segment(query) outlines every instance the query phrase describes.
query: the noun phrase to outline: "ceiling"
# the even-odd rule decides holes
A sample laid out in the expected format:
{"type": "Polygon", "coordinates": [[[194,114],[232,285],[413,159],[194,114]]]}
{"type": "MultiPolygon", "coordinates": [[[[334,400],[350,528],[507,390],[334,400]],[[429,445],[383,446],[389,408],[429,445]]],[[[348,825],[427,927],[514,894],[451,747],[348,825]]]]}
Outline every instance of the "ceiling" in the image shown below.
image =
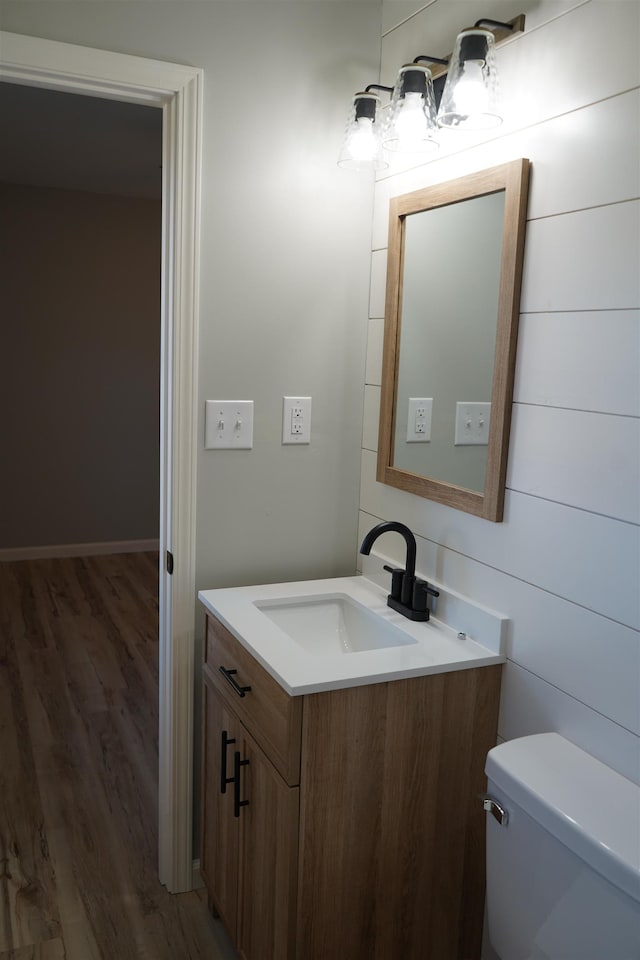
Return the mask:
{"type": "Polygon", "coordinates": [[[162,111],[158,108],[15,84],[0,81],[0,181],[118,195],[157,198],[161,196],[162,111]]]}

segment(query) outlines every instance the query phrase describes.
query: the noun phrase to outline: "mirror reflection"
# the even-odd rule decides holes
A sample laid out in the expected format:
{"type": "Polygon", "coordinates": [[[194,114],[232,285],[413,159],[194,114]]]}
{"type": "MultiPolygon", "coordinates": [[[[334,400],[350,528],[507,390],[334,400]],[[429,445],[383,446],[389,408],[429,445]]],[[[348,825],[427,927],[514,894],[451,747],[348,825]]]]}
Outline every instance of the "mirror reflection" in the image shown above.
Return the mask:
{"type": "Polygon", "coordinates": [[[400,468],[480,492],[484,492],[498,305],[505,191],[499,192],[407,216],[404,227],[404,259],[402,280],[401,333],[398,364],[397,397],[393,463],[400,468]],[[434,241],[448,256],[430,256],[434,241]]]}

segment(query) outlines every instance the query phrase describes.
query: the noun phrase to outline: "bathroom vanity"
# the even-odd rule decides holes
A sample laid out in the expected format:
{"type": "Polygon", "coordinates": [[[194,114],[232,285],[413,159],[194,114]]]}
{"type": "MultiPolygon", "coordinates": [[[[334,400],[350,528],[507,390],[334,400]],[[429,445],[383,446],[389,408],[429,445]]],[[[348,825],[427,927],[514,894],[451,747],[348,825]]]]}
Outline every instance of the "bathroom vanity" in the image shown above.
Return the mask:
{"type": "Polygon", "coordinates": [[[243,960],[436,960],[468,960],[479,957],[484,903],[484,814],[477,795],[485,789],[483,768],[487,751],[495,745],[502,656],[436,622],[411,624],[385,606],[386,592],[362,577],[206,591],[199,595],[208,612],[203,671],[203,804],[201,866],[211,907],[220,915],[243,960]],[[314,623],[327,633],[327,647],[314,646],[314,623]],[[330,621],[336,612],[348,626],[338,639],[330,621]]]}

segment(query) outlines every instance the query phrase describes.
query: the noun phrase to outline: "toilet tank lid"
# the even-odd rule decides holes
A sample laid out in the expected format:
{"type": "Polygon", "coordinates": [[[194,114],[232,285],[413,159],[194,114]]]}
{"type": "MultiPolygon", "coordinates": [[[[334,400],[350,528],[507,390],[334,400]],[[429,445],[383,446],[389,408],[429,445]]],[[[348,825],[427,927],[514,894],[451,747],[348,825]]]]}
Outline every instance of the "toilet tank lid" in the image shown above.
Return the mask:
{"type": "Polygon", "coordinates": [[[489,781],[550,833],[603,876],[634,899],[640,902],[640,787],[585,752],[556,733],[544,733],[504,742],[488,752],[485,769],[489,781]]]}

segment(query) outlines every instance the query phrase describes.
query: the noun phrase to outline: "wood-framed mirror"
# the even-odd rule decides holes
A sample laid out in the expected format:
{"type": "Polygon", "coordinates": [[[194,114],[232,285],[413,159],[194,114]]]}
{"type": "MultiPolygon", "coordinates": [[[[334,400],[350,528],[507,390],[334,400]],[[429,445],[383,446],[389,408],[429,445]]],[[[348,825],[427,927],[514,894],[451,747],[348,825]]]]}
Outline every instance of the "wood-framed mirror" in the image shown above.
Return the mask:
{"type": "Polygon", "coordinates": [[[509,440],[530,163],[520,159],[391,199],[377,474],[378,481],[496,522],[502,521],[509,440]]]}

